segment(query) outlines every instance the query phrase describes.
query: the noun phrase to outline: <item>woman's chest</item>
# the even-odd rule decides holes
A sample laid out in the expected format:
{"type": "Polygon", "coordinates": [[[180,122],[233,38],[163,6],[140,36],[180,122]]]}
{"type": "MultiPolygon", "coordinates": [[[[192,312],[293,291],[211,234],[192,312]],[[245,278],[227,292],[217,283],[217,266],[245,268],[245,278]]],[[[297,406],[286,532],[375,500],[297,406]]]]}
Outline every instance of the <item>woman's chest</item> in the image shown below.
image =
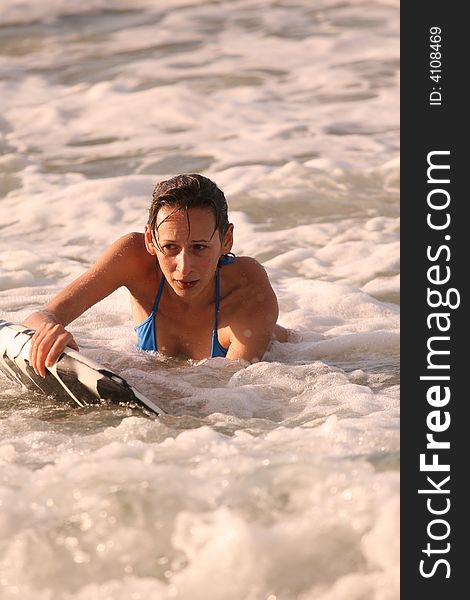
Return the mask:
{"type": "Polygon", "coordinates": [[[211,357],[213,338],[216,324],[215,317],[215,307],[211,306],[202,311],[190,311],[186,314],[178,314],[169,312],[165,310],[157,311],[154,317],[155,332],[158,351],[166,355],[176,356],[180,355],[197,360],[211,357]]]}
{"type": "Polygon", "coordinates": [[[231,310],[231,303],[224,299],[220,301],[217,315],[215,298],[205,306],[189,306],[182,310],[175,307],[165,293],[165,281],[163,285],[154,277],[152,281],[131,290],[131,302],[134,321],[136,325],[143,323],[153,311],[152,326],[154,330],[157,349],[160,353],[171,356],[176,356],[180,355],[197,360],[211,357],[214,336],[224,348],[228,348],[230,341],[230,329],[229,325],[231,310]]]}

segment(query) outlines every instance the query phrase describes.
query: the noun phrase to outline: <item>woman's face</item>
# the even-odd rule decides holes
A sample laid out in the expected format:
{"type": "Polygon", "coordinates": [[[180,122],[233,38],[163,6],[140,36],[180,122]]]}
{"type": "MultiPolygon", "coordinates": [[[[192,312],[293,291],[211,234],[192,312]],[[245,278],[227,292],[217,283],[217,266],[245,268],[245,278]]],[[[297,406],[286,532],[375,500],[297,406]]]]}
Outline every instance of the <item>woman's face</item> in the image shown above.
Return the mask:
{"type": "Polygon", "coordinates": [[[147,225],[145,236],[148,251],[156,255],[165,279],[180,298],[195,298],[210,286],[212,291],[214,276],[220,256],[230,251],[233,240],[233,225],[230,225],[222,241],[219,231],[215,230],[215,217],[211,208],[191,208],[187,212],[170,207],[164,207],[158,211],[155,236],[160,247],[152,241],[150,231],[147,225]]]}

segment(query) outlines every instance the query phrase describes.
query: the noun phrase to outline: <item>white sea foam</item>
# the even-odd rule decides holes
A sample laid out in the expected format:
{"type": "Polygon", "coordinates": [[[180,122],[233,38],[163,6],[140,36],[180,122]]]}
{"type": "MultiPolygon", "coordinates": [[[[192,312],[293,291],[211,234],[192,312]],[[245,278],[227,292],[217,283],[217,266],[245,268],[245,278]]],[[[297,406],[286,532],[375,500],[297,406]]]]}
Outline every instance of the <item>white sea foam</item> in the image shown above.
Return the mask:
{"type": "Polygon", "coordinates": [[[235,228],[235,253],[256,257],[266,269],[280,302],[279,322],[290,330],[287,343],[274,342],[261,362],[251,365],[220,359],[185,361],[136,352],[127,292],[121,288],[69,326],[85,354],[118,372],[171,413],[154,422],[126,407],[75,409],[18,389],[1,378],[0,597],[41,600],[170,599],[394,600],[398,599],[399,312],[398,1],[311,2],[160,0],[3,0],[0,21],[0,56],[2,112],[0,119],[0,317],[19,322],[86,269],[113,240],[129,231],[142,231],[153,186],[158,179],[184,171],[203,172],[225,190],[235,228]]]}

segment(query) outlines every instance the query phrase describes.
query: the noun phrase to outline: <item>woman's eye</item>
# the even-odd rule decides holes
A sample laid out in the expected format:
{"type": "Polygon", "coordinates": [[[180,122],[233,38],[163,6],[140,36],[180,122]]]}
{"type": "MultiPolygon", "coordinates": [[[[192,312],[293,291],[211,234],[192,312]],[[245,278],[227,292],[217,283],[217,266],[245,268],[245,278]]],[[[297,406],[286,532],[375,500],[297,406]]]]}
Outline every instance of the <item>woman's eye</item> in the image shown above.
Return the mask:
{"type": "Polygon", "coordinates": [[[202,251],[206,249],[207,247],[206,245],[198,244],[196,246],[195,244],[193,248],[197,251],[202,251]]]}

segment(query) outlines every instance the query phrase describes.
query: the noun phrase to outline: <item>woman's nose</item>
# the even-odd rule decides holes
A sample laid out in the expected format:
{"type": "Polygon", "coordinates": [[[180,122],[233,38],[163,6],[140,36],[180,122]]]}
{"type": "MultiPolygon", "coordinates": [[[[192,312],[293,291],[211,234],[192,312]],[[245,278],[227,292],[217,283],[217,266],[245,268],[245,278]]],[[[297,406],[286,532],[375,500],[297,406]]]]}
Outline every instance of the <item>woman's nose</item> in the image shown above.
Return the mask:
{"type": "Polygon", "coordinates": [[[183,249],[177,256],[177,269],[182,275],[186,275],[191,271],[192,265],[190,254],[183,249]]]}

